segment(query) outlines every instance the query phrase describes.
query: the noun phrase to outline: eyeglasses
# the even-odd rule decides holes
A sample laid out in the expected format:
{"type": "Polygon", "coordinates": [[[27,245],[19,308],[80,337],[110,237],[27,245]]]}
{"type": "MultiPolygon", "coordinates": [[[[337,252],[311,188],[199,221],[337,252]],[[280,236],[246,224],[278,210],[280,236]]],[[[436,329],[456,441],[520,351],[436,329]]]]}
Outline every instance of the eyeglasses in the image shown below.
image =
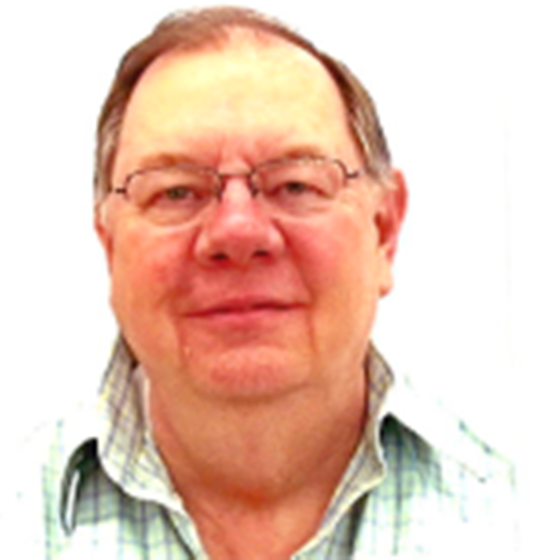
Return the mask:
{"type": "Polygon", "coordinates": [[[215,200],[221,201],[227,178],[246,177],[252,197],[259,197],[261,205],[270,215],[303,217],[322,212],[330,208],[339,193],[350,180],[354,180],[366,173],[363,169],[349,171],[344,163],[336,159],[307,157],[294,159],[282,159],[264,163],[246,172],[240,173],[221,173],[211,168],[187,164],[143,169],[129,173],[121,187],[111,189],[113,193],[122,195],[150,222],[160,225],[177,225],[187,223],[194,219],[215,200]]]}

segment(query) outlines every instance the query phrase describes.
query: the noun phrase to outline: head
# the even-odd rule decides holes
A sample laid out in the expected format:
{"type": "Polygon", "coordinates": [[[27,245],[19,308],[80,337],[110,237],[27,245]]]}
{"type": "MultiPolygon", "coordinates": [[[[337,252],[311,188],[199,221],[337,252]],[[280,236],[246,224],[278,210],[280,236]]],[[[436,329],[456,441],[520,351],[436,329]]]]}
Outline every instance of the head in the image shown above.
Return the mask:
{"type": "Polygon", "coordinates": [[[379,299],[391,289],[393,259],[407,196],[401,175],[392,169],[387,145],[370,96],[348,69],[281,24],[252,12],[230,8],[176,15],[166,20],[124,57],[99,120],[96,173],[96,226],[107,256],[112,283],[112,304],[126,340],[148,373],[156,390],[184,398],[257,399],[276,397],[311,387],[337,392],[359,377],[379,299]],[[130,199],[113,192],[136,171],[187,164],[224,173],[219,196],[193,218],[173,225],[152,222],[130,199]],[[358,171],[355,178],[340,177],[340,190],[324,209],[306,215],[277,213],[262,202],[264,195],[254,195],[248,174],[270,161],[316,158],[341,161],[348,172],[358,171]]]}

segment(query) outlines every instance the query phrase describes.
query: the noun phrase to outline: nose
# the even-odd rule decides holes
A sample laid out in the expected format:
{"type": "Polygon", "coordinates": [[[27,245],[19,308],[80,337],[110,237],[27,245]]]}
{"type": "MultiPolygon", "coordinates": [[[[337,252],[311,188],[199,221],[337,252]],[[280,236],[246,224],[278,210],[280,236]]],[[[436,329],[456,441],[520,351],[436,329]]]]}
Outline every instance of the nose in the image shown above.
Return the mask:
{"type": "Polygon", "coordinates": [[[202,225],[195,242],[194,250],[196,259],[204,265],[209,265],[226,262],[239,267],[245,267],[256,261],[262,261],[279,256],[284,247],[284,240],[281,232],[271,218],[262,208],[250,189],[246,178],[231,177],[224,187],[219,204],[209,212],[202,225]]]}

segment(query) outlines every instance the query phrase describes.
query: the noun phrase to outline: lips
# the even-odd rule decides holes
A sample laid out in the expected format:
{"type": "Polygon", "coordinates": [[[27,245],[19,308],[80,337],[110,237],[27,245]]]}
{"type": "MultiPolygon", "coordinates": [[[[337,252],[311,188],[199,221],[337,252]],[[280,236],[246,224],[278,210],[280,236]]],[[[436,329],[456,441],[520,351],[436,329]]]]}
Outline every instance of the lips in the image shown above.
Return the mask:
{"type": "Polygon", "coordinates": [[[192,317],[223,317],[246,316],[279,312],[285,312],[300,307],[301,304],[287,299],[279,298],[272,298],[265,296],[244,296],[238,297],[219,299],[196,307],[187,314],[192,317]]]}

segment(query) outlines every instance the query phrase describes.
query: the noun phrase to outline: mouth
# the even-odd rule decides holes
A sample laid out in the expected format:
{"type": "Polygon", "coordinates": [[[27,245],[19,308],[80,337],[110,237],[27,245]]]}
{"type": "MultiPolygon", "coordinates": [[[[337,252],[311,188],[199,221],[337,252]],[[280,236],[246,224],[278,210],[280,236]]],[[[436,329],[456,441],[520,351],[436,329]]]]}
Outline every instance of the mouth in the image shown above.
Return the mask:
{"type": "Polygon", "coordinates": [[[298,304],[284,301],[263,299],[233,299],[225,301],[220,301],[200,308],[188,314],[193,318],[222,319],[236,319],[264,317],[277,315],[292,311],[300,307],[298,304]]]}
{"type": "Polygon", "coordinates": [[[285,311],[291,308],[291,305],[283,303],[262,301],[264,302],[244,303],[220,303],[197,311],[194,315],[220,315],[235,314],[254,313],[264,311],[285,311]]]}

